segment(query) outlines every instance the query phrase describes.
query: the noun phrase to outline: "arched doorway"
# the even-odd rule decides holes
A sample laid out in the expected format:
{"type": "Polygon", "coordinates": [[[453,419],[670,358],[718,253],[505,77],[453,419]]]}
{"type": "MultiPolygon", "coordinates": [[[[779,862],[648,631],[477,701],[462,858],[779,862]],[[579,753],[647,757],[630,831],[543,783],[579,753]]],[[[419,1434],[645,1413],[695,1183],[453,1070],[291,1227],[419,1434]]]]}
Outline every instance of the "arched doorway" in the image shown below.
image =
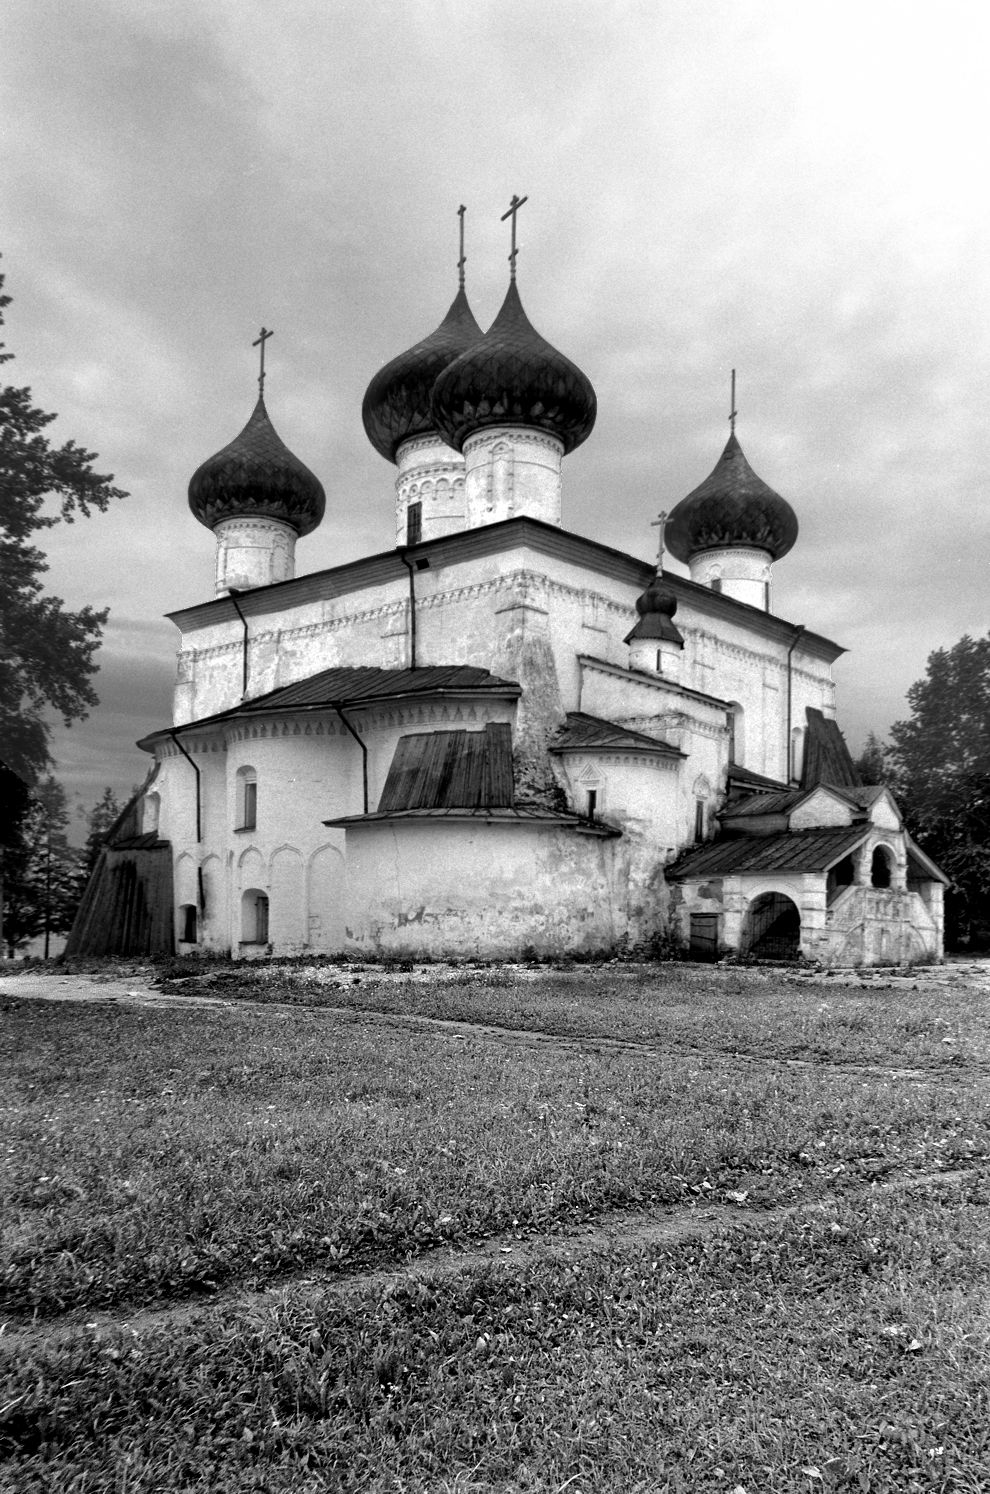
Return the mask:
{"type": "Polygon", "coordinates": [[[241,903],[241,943],[267,944],[269,936],[269,901],[267,895],[259,889],[251,888],[243,893],[241,903]]]}
{"type": "Polygon", "coordinates": [[[745,926],[744,952],[757,958],[774,959],[797,959],[800,952],[800,913],[796,904],[786,895],[769,891],[753,899],[747,911],[745,926]]]}
{"type": "Polygon", "coordinates": [[[873,852],[871,864],[871,887],[888,890],[892,884],[893,859],[888,849],[884,846],[878,845],[873,852]]]}

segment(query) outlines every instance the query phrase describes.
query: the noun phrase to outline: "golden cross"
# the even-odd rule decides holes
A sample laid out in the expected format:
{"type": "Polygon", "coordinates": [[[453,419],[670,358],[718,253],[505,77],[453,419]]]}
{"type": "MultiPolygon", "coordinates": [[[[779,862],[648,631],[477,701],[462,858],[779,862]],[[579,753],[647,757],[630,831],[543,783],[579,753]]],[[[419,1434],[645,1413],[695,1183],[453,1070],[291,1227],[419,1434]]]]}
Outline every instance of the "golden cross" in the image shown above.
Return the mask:
{"type": "Polygon", "coordinates": [[[516,216],[519,208],[527,201],[528,197],[520,197],[514,193],[509,210],[501,216],[501,222],[511,217],[511,250],[509,258],[511,273],[511,280],[515,281],[516,271],[516,260],[518,251],[516,245],[516,216]]]}
{"type": "Polygon", "coordinates": [[[665,529],[669,516],[668,511],[660,511],[656,519],[651,522],[651,527],[658,527],[659,531],[658,540],[658,546],[657,569],[658,574],[662,572],[662,567],[664,548],[664,539],[665,529]]]}
{"type": "Polygon", "coordinates": [[[260,357],[259,392],[262,398],[264,391],[265,369],[265,342],[273,335],[273,331],[267,330],[262,326],[259,338],[252,343],[252,346],[260,347],[260,357]]]}
{"type": "Polygon", "coordinates": [[[465,269],[466,259],[464,251],[464,218],[466,211],[466,207],[462,203],[457,210],[460,222],[459,227],[460,251],[460,256],[458,261],[459,281],[460,288],[463,288],[465,283],[465,269]]]}

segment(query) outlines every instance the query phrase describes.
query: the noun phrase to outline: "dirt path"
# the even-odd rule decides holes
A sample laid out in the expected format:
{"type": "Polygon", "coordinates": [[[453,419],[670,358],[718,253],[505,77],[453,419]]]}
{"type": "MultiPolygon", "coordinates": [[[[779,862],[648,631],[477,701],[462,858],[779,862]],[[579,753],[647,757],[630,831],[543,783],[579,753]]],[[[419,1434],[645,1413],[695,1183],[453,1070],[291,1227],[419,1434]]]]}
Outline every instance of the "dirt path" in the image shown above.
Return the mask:
{"type": "MultiPolygon", "coordinates": [[[[161,1009],[198,1007],[257,1010],[286,1016],[293,1013],[351,1022],[361,1019],[373,1024],[447,1032],[456,1037],[480,1036],[533,1046],[548,1044],[570,1051],[623,1052],[744,1066],[770,1066],[819,1071],[830,1068],[849,1074],[930,1082],[934,1076],[950,1081],[966,1081],[990,1073],[990,1065],[972,1061],[958,1067],[948,1065],[912,1067],[850,1062],[819,1058],[810,1059],[645,1040],[611,1038],[597,1034],[566,1034],[544,1029],[511,1027],[459,1018],[444,1018],[371,1007],[338,1006],[231,998],[188,989],[160,990],[152,982],[158,978],[153,974],[128,977],[56,973],[50,970],[0,977],[0,995],[55,1002],[104,1003],[161,1009]]],[[[957,971],[962,967],[948,966],[927,968],[923,977],[934,980],[934,972],[957,971]]],[[[793,976],[794,981],[812,981],[813,976],[793,976]]],[[[870,980],[857,980],[857,984],[869,988],[870,980]]],[[[190,986],[201,978],[188,977],[190,986]]],[[[990,983],[990,961],[985,968],[990,983]]]]}
{"type": "Polygon", "coordinates": [[[588,1253],[647,1245],[661,1252],[726,1229],[759,1232],[768,1225],[799,1213],[824,1213],[856,1198],[951,1186],[975,1175],[971,1169],[940,1173],[908,1173],[837,1193],[827,1191],[793,1204],[761,1209],[744,1204],[704,1203],[634,1212],[620,1211],[599,1217],[595,1222],[548,1234],[504,1233],[467,1246],[445,1246],[432,1249],[396,1265],[359,1271],[341,1270],[331,1274],[311,1270],[277,1278],[261,1289],[247,1289],[235,1283],[210,1296],[161,1304],[127,1313],[78,1310],[50,1320],[11,1319],[0,1326],[0,1353],[24,1354],[84,1331],[101,1336],[135,1337],[164,1328],[175,1328],[221,1310],[257,1316],[274,1312],[290,1293],[314,1299],[352,1296],[415,1280],[443,1279],[488,1266],[513,1272],[540,1261],[569,1261],[588,1253]]]}

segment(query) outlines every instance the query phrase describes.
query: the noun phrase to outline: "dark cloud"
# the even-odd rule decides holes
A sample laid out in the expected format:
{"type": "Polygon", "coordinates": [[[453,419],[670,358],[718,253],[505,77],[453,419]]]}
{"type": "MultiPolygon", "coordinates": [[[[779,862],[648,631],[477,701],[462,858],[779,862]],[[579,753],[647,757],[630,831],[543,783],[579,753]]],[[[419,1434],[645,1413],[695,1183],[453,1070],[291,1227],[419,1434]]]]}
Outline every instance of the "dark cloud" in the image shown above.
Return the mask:
{"type": "Polygon", "coordinates": [[[98,0],[82,9],[44,0],[13,0],[1,70],[14,110],[5,153],[9,337],[19,375],[132,494],[115,512],[51,534],[51,587],[69,602],[111,606],[100,710],[59,743],[62,756],[89,786],[104,762],[130,781],[131,740],[162,720],[177,638],[168,623],[133,625],[211,594],[213,539],[190,518],[184,493],[191,471],[241,429],[253,405],[256,328],[270,325],[268,404],[279,433],[325,482],[327,521],[298,548],[299,569],[316,569],[391,545],[393,469],[369,448],[360,425],[360,396],[376,367],[438,323],[455,287],[456,204],[468,203],[468,288],[480,321],[490,322],[505,292],[507,242],[500,215],[513,191],[530,194],[520,220],[522,297],[536,326],[589,373],[600,395],[597,431],[565,465],[565,524],[644,556],[653,550],[649,519],[709,473],[725,441],[729,368],[739,368],[740,437],[753,465],[799,512],[801,540],[776,571],[775,609],[849,646],[837,669],[842,717],[853,742],[904,713],[903,694],[933,649],[985,628],[983,575],[990,536],[982,446],[990,312],[985,195],[977,190],[988,109],[979,67],[988,28],[972,8],[949,6],[939,23],[904,8],[705,5],[679,8],[625,0],[605,8],[563,1],[361,3],[146,7],[98,0]]]}

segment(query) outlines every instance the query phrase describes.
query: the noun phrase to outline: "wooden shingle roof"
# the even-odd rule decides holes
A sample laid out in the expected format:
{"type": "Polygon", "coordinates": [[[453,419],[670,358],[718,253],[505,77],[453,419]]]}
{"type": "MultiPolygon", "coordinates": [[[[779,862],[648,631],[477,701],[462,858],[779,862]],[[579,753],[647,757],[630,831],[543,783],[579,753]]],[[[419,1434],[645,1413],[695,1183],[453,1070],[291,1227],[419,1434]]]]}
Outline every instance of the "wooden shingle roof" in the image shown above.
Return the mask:
{"type": "Polygon", "coordinates": [[[744,874],[824,872],[861,844],[870,832],[870,826],[859,825],[854,827],[820,828],[787,832],[766,837],[748,836],[728,837],[707,843],[688,851],[672,866],[666,869],[666,878],[674,880],[744,874]]]}

